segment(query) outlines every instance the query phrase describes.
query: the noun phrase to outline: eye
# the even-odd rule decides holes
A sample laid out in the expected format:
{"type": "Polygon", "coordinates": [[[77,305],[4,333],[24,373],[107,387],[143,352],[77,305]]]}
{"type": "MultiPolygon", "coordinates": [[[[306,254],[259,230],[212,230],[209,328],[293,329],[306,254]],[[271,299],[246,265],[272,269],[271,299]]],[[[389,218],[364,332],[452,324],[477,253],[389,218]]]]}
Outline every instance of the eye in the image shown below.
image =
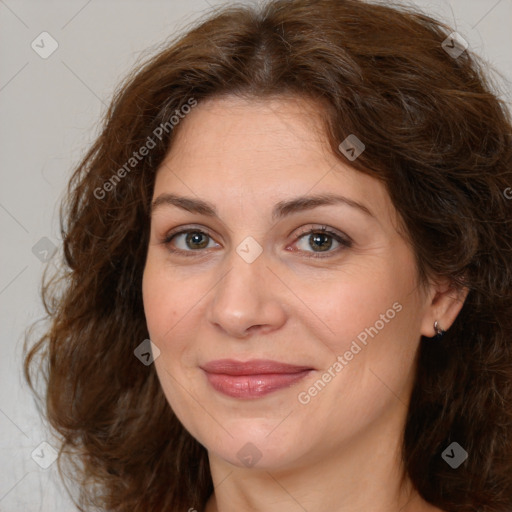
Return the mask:
{"type": "Polygon", "coordinates": [[[352,241],[349,237],[330,230],[325,226],[322,227],[309,229],[298,234],[296,244],[300,251],[310,253],[308,257],[320,258],[324,257],[328,257],[335,254],[344,249],[352,246],[352,241]]]}
{"type": "MultiPolygon", "coordinates": [[[[343,249],[351,247],[353,242],[347,235],[343,235],[327,228],[325,225],[319,228],[312,228],[299,232],[296,236],[296,240],[295,244],[301,252],[306,253],[307,257],[320,258],[333,256],[343,249]]],[[[162,242],[167,247],[170,252],[180,254],[186,256],[193,256],[198,255],[205,249],[209,249],[220,246],[213,239],[209,233],[197,228],[191,228],[169,233],[162,242]]]]}
{"type": "Polygon", "coordinates": [[[199,229],[188,229],[177,232],[168,234],[163,241],[163,242],[171,252],[180,253],[190,253],[185,255],[187,256],[194,252],[199,252],[204,249],[209,249],[218,245],[213,240],[209,234],[199,229]]]}

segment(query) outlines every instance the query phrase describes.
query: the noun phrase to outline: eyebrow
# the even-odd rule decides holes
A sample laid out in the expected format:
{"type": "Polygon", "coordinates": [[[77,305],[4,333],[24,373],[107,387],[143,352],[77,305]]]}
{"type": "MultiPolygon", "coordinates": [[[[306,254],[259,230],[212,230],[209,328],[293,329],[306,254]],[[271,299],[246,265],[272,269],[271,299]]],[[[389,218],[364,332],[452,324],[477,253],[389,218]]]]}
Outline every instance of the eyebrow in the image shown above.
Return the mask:
{"type": "MultiPolygon", "coordinates": [[[[341,204],[349,206],[358,210],[369,216],[374,217],[373,213],[364,205],[346,197],[333,194],[321,194],[317,195],[301,196],[295,198],[278,202],[274,207],[272,213],[272,219],[276,220],[292,214],[312,209],[317,207],[341,204]]],[[[213,204],[203,200],[195,198],[175,195],[175,194],[164,193],[159,196],[152,202],[151,209],[151,216],[158,209],[165,205],[178,207],[189,212],[204,215],[210,217],[218,217],[217,209],[213,204]]]]}

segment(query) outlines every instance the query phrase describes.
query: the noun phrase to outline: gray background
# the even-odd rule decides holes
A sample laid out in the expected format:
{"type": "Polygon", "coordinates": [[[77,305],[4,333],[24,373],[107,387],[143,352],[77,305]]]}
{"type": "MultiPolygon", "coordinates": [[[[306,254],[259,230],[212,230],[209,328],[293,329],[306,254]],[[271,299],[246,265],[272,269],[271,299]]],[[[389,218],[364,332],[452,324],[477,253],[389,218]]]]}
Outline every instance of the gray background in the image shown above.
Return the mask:
{"type": "MultiPolygon", "coordinates": [[[[39,296],[41,276],[45,263],[39,260],[49,257],[53,246],[59,247],[58,206],[71,170],[94,138],[114,88],[140,57],[211,9],[222,2],[214,0],[120,1],[40,1],[0,0],[0,167],[1,171],[0,212],[2,243],[0,274],[1,335],[0,340],[0,512],[38,511],[61,512],[74,510],[58,479],[57,463],[43,469],[34,461],[38,458],[43,463],[51,461],[51,448],[38,446],[44,441],[52,443],[21,374],[23,334],[29,324],[44,315],[39,296]],[[58,50],[44,60],[30,46],[44,30],[58,42],[58,50]]],[[[412,2],[431,14],[444,19],[468,41],[469,45],[504,76],[499,83],[502,96],[510,103],[512,96],[512,0],[417,0],[412,2]]],[[[48,265],[56,265],[55,257],[49,260],[48,265]]]]}

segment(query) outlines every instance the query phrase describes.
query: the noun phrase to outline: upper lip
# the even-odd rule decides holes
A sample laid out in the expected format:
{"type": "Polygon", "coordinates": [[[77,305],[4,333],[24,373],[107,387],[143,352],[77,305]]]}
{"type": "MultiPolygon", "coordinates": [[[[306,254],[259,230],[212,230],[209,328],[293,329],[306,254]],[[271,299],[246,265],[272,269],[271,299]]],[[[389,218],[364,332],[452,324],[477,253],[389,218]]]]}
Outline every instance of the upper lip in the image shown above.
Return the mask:
{"type": "Polygon", "coordinates": [[[232,375],[234,376],[249,375],[274,374],[288,374],[297,373],[308,370],[314,369],[309,366],[300,366],[271,360],[255,359],[244,362],[230,359],[223,359],[208,362],[200,367],[208,373],[232,375]]]}

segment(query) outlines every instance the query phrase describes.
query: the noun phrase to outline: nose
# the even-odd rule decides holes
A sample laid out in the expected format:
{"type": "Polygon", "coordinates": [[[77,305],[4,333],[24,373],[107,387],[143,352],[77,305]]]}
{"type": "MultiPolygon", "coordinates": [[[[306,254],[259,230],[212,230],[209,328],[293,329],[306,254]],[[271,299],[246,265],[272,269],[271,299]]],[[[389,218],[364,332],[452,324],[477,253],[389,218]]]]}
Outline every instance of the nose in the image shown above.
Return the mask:
{"type": "Polygon", "coordinates": [[[271,270],[267,267],[268,263],[264,253],[251,263],[245,261],[234,251],[229,263],[229,269],[217,284],[212,292],[211,299],[207,311],[207,318],[216,328],[221,330],[227,335],[238,338],[244,338],[252,334],[264,334],[280,328],[286,322],[285,298],[280,295],[286,292],[283,286],[271,270]]]}

